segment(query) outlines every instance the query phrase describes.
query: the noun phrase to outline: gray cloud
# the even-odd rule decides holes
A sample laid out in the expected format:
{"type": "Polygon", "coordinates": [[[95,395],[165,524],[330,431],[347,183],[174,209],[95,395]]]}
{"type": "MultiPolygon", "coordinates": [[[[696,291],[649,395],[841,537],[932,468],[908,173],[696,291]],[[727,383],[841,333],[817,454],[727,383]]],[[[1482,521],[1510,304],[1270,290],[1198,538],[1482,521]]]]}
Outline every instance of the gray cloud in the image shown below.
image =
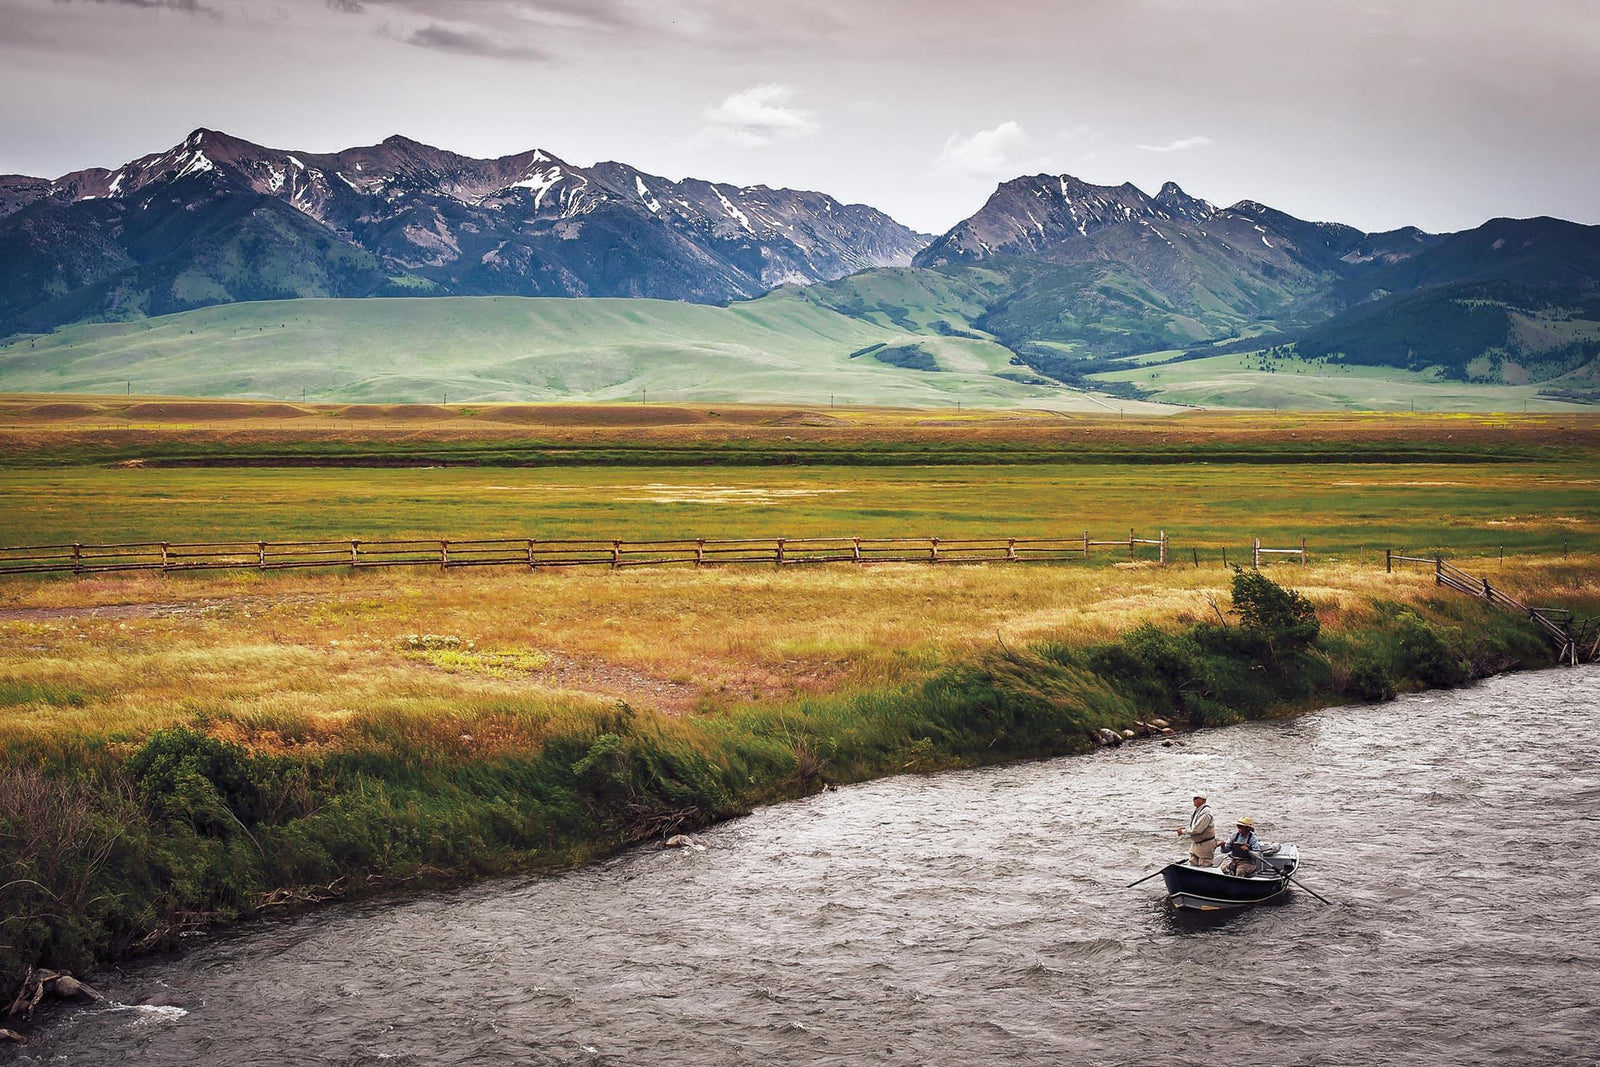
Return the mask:
{"type": "Polygon", "coordinates": [[[155,10],[166,10],[199,15],[215,16],[219,13],[213,8],[202,4],[197,0],[56,0],[61,3],[75,2],[155,10]]]}
{"type": "Polygon", "coordinates": [[[779,140],[811,135],[821,127],[813,113],[793,105],[794,89],[784,85],[769,83],[750,87],[730,95],[718,104],[705,109],[703,114],[706,124],[703,134],[737,144],[756,147],[767,145],[779,140]]]}
{"type": "Polygon", "coordinates": [[[474,30],[455,29],[435,23],[431,23],[409,33],[402,38],[407,44],[454,54],[499,59],[540,60],[549,58],[546,54],[531,46],[493,40],[485,34],[474,30]]]}
{"type": "Polygon", "coordinates": [[[1212,138],[1202,135],[1195,135],[1174,140],[1166,143],[1154,145],[1146,144],[1141,144],[1137,146],[1142,151],[1162,153],[1185,151],[1202,147],[1207,147],[1213,144],[1212,138]]]}

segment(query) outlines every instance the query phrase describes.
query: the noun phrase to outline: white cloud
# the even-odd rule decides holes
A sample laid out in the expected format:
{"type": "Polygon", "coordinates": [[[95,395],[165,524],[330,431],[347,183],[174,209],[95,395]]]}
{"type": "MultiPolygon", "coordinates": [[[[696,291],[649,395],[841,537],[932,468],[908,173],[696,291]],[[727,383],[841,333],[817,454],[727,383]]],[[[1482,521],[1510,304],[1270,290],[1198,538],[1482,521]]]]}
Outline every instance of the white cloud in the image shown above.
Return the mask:
{"type": "Polygon", "coordinates": [[[811,135],[821,127],[814,113],[792,106],[794,89],[783,85],[769,83],[750,87],[732,94],[715,106],[707,107],[703,113],[706,126],[703,132],[715,138],[746,146],[762,146],[779,140],[811,135]]]}
{"type": "Polygon", "coordinates": [[[982,130],[965,137],[955,133],[949,137],[935,163],[936,168],[943,171],[974,177],[1010,176],[1018,167],[1017,156],[1029,146],[1029,135],[1016,121],[1006,121],[989,130],[982,130]]]}
{"type": "Polygon", "coordinates": [[[1163,145],[1137,145],[1139,149],[1152,152],[1174,152],[1209,146],[1213,143],[1212,139],[1203,135],[1197,135],[1189,137],[1178,139],[1163,145]]]}

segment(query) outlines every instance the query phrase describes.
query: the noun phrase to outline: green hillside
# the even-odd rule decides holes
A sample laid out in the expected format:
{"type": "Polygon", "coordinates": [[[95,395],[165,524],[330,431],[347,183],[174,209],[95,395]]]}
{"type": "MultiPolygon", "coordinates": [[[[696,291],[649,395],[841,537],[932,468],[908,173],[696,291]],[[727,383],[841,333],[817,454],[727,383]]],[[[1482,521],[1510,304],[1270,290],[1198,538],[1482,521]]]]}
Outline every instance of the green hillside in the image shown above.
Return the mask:
{"type": "Polygon", "coordinates": [[[1253,352],[1130,367],[1126,370],[1092,375],[1094,382],[1134,384],[1156,401],[1205,407],[1273,408],[1292,410],[1456,411],[1524,411],[1594,410],[1555,393],[1566,380],[1526,385],[1478,384],[1448,379],[1435,368],[1424,371],[1269,357],[1253,352]]]}
{"type": "MultiPolygon", "coordinates": [[[[106,393],[297,398],[375,402],[500,401],[549,399],[750,401],[935,406],[971,405],[1089,410],[1141,406],[1051,385],[1026,384],[1011,361],[1014,353],[982,337],[916,333],[835,312],[794,291],[783,291],[725,308],[655,300],[492,297],[292,300],[226,305],[128,323],[76,325],[47,336],[17,338],[0,348],[0,391],[106,393]],[[919,356],[894,355],[912,345],[919,356]]],[[[917,326],[934,301],[919,306],[917,326]]]]}

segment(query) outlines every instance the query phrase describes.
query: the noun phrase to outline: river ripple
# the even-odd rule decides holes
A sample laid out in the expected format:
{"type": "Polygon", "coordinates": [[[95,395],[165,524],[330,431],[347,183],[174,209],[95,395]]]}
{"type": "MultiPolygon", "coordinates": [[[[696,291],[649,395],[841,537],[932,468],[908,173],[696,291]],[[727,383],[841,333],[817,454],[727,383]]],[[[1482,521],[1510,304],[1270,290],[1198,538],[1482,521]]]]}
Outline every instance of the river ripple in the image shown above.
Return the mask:
{"type": "Polygon", "coordinates": [[[458,892],[340,907],[197,942],[182,958],[145,961],[104,985],[123,1000],[169,989],[190,1009],[60,1012],[16,1062],[95,1065],[757,1064],[1195,1063],[1222,1056],[1266,1064],[1472,1064],[1595,1062],[1600,964],[1600,787],[1592,732],[1600,713],[1600,671],[1585,669],[1507,676],[1467,689],[1202,733],[1168,749],[1149,741],[1086,757],[867,784],[771,808],[702,835],[706,852],[638,851],[568,875],[488,882],[458,892]],[[1129,890],[1125,884],[1180,852],[1167,828],[1184,818],[1192,788],[1207,791],[1223,819],[1251,813],[1268,838],[1300,843],[1303,881],[1337,903],[1330,908],[1297,891],[1287,903],[1199,921],[1171,912],[1156,881],[1129,890]]]}

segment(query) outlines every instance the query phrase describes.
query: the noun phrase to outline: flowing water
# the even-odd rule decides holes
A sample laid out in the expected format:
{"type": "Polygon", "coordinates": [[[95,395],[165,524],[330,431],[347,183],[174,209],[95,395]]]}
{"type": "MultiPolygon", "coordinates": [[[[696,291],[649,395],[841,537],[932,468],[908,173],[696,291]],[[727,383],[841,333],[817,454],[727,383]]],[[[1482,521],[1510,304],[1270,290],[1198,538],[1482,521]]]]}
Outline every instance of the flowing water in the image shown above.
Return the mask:
{"type": "Polygon", "coordinates": [[[159,993],[182,1007],[61,1010],[16,1062],[91,1065],[792,1064],[1149,1064],[1229,1060],[1267,1064],[1495,1064],[1595,1062],[1600,1055],[1600,773],[1594,753],[1600,670],[1563,670],[1498,678],[1469,689],[1206,732],[1166,749],[1151,740],[1086,757],[873,783],[770,808],[699,836],[705,851],[642,850],[563,876],[494,881],[452,893],[351,905],[193,941],[183,956],[141,962],[102,984],[124,1002],[159,993]],[[1266,838],[1299,843],[1302,881],[1335,902],[1325,906],[1308,895],[1218,918],[1173,913],[1157,880],[1129,889],[1126,884],[1181,852],[1174,834],[1195,788],[1209,794],[1221,820],[1251,813],[1266,838]]]}

